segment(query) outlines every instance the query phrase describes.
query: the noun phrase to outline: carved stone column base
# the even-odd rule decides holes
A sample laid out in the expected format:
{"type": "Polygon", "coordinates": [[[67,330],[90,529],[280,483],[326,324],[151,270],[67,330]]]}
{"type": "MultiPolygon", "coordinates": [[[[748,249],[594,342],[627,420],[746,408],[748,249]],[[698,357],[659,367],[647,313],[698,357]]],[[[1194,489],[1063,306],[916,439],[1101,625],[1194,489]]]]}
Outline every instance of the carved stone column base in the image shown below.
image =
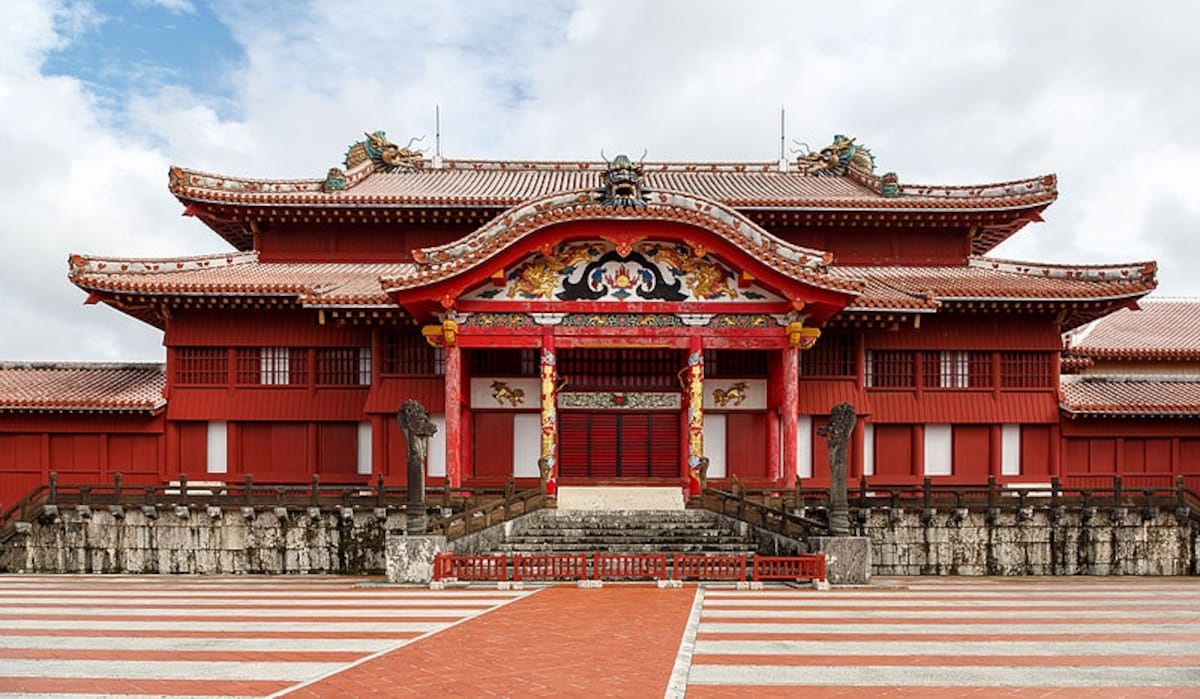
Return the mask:
{"type": "Polygon", "coordinates": [[[836,585],[864,585],[870,583],[871,569],[871,539],[867,537],[811,537],[808,541],[812,553],[824,553],[826,557],[827,578],[830,583],[836,585]]]}
{"type": "Polygon", "coordinates": [[[433,578],[433,564],[435,555],[448,549],[446,538],[442,536],[413,536],[390,534],[386,536],[385,548],[387,581],[393,583],[406,583],[429,584],[433,578]]]}

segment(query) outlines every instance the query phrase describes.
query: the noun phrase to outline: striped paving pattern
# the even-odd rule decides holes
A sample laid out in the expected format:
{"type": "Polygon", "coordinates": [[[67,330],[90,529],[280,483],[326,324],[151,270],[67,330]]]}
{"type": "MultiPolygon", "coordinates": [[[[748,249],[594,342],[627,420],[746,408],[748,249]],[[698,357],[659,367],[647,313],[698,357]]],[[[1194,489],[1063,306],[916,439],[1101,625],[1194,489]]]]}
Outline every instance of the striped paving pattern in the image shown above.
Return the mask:
{"type": "Polygon", "coordinates": [[[709,588],[700,592],[704,595],[687,677],[687,697],[780,696],[961,696],[972,692],[980,696],[1200,696],[1200,579],[1051,578],[908,578],[879,581],[888,587],[826,591],[780,588],[751,592],[709,588]]]}
{"type": "Polygon", "coordinates": [[[29,576],[0,576],[0,697],[171,696],[267,696],[398,648],[531,593],[490,590],[431,591],[364,584],[362,579],[337,577],[29,576]]]}

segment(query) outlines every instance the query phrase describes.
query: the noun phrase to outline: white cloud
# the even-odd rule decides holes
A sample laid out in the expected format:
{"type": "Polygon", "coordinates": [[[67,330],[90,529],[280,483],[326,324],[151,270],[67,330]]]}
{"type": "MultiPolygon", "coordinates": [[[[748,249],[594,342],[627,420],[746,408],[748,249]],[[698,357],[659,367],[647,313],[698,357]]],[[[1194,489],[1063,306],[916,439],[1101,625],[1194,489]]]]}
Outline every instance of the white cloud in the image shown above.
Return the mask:
{"type": "MultiPolygon", "coordinates": [[[[0,143],[11,166],[0,177],[0,230],[6,236],[0,290],[5,305],[0,357],[154,358],[161,355],[158,333],[111,310],[77,307],[83,296],[64,279],[67,252],[139,255],[184,254],[225,249],[222,241],[194,220],[184,219],[165,187],[167,162],[225,173],[292,177],[321,175],[364,130],[384,128],[396,141],[423,134],[432,145],[434,104],[440,104],[447,156],[586,159],[647,148],[651,159],[773,160],[778,154],[778,107],[787,105],[788,138],[822,146],[835,132],[855,135],[874,150],[878,165],[909,182],[969,184],[1058,172],[1061,196],[1041,224],[1030,226],[995,252],[1006,257],[1081,263],[1160,258],[1163,293],[1200,295],[1200,277],[1187,272],[1200,258],[1195,232],[1200,216],[1190,177],[1200,166],[1200,139],[1192,123],[1200,108],[1195,42],[1197,9],[1182,1],[1144,7],[1102,0],[1086,7],[1040,2],[959,2],[734,3],[667,0],[636,5],[590,0],[573,4],[413,2],[400,5],[352,0],[264,9],[261,3],[222,3],[215,9],[245,54],[229,65],[220,102],[177,85],[130,97],[116,120],[74,79],[41,75],[42,60],[96,17],[83,5],[56,11],[35,0],[9,0],[0,11],[0,143]]],[[[193,12],[190,2],[158,3],[193,12]]]]}

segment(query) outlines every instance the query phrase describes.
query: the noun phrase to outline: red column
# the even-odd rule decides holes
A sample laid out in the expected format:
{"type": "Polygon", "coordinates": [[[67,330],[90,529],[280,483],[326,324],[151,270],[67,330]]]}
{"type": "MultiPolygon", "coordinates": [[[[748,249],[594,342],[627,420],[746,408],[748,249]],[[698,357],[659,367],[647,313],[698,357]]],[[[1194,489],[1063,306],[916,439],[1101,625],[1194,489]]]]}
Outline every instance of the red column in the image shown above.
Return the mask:
{"type": "Polygon", "coordinates": [[[548,333],[542,336],[540,367],[541,390],[540,388],[541,410],[540,416],[541,424],[540,459],[548,469],[545,487],[547,494],[554,495],[557,491],[557,475],[559,471],[557,460],[557,391],[559,387],[557,372],[557,360],[553,335],[548,333]]]}
{"type": "Polygon", "coordinates": [[[777,407],[774,411],[768,411],[767,430],[767,477],[776,481],[782,478],[781,462],[780,427],[779,412],[781,408],[777,407]]]}
{"type": "Polygon", "coordinates": [[[445,405],[444,412],[446,436],[446,482],[448,487],[457,488],[461,486],[462,475],[461,422],[462,413],[461,378],[461,351],[457,344],[448,344],[444,347],[445,369],[445,405]]]}
{"type": "Polygon", "coordinates": [[[786,487],[794,487],[796,482],[798,455],[797,449],[798,435],[798,425],[797,421],[799,397],[798,392],[799,369],[798,362],[798,348],[793,346],[782,349],[782,368],[783,398],[780,410],[780,417],[782,421],[783,459],[783,480],[786,487]]]}
{"type": "Polygon", "coordinates": [[[989,426],[989,475],[994,476],[999,482],[1002,478],[1002,426],[997,424],[989,426]]]}
{"type": "Polygon", "coordinates": [[[685,386],[688,420],[688,441],[687,462],[689,470],[699,468],[700,460],[704,455],[703,450],[703,386],[704,370],[702,338],[696,335],[690,337],[686,388],[685,386]]]}

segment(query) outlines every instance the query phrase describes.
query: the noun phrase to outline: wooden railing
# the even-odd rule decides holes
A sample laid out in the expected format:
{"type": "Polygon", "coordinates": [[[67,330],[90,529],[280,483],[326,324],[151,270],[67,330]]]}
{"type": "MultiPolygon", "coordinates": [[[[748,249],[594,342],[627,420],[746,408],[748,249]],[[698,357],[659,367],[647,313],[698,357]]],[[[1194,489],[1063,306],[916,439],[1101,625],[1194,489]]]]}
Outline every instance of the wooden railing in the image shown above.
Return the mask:
{"type": "MultiPolygon", "coordinates": [[[[0,543],[12,536],[17,522],[30,522],[53,513],[57,507],[114,508],[118,511],[134,508],[218,507],[224,510],[246,508],[318,509],[326,511],[342,508],[391,511],[407,511],[407,486],[386,486],[380,476],[374,484],[323,482],[314,474],[308,484],[256,482],[250,474],[240,481],[218,481],[209,473],[202,482],[181,474],[177,480],[162,484],[129,486],[124,483],[121,474],[115,473],[111,482],[78,484],[60,482],[57,473],[51,473],[49,482],[35,488],[0,515],[0,543]]],[[[459,512],[479,513],[493,506],[503,512],[512,510],[514,501],[528,503],[531,511],[540,491],[515,493],[511,484],[504,487],[462,488],[431,487],[426,489],[427,507],[459,512]]],[[[445,522],[455,520],[451,517],[434,521],[445,522]]]]}
{"type": "Polygon", "coordinates": [[[754,526],[794,539],[804,539],[814,535],[828,534],[828,524],[824,521],[800,515],[795,507],[789,507],[786,498],[777,496],[780,491],[767,490],[755,493],[742,487],[735,480],[732,492],[711,488],[705,489],[700,498],[688,506],[696,506],[738,519],[754,526]]]}
{"type": "Polygon", "coordinates": [[[505,497],[501,500],[489,502],[473,508],[459,512],[448,517],[435,519],[429,523],[428,533],[445,536],[449,540],[454,540],[536,510],[552,506],[553,500],[547,496],[539,489],[531,489],[519,492],[507,492],[505,497]]]}
{"type": "Polygon", "coordinates": [[[448,579],[484,581],[504,581],[508,580],[507,560],[506,556],[457,556],[449,554],[440,553],[435,554],[433,578],[436,582],[448,579]]]}
{"type": "Polygon", "coordinates": [[[513,581],[536,580],[584,579],[587,575],[587,554],[562,554],[528,555],[514,554],[513,559],[513,581]]]}
{"type": "Polygon", "coordinates": [[[602,554],[598,553],[593,555],[593,579],[597,580],[617,578],[667,580],[667,554],[602,554]]]}
{"type": "MultiPolygon", "coordinates": [[[[511,562],[511,577],[512,581],[585,580],[590,576],[592,580],[648,580],[745,581],[748,573],[747,557],[743,555],[665,553],[647,554],[579,553],[536,555],[513,554],[511,562]]],[[[510,568],[505,555],[457,555],[439,552],[434,559],[434,581],[451,579],[463,582],[480,581],[508,581],[510,568]]],[[[754,581],[777,580],[825,580],[825,558],[823,554],[789,557],[753,557],[753,577],[754,581]]]]}
{"type": "Polygon", "coordinates": [[[787,557],[771,557],[755,556],[753,564],[753,581],[790,581],[806,579],[822,581],[826,581],[826,559],[823,553],[814,555],[787,557]]]}
{"type": "Polygon", "coordinates": [[[673,573],[674,579],[723,580],[741,581],[746,579],[747,556],[740,555],[675,554],[673,561],[673,573]]]}
{"type": "MultiPolygon", "coordinates": [[[[1197,490],[1198,477],[1178,474],[1136,474],[1128,476],[1097,475],[1049,478],[1043,483],[997,483],[995,476],[979,484],[939,484],[927,477],[920,483],[890,483],[883,479],[863,477],[848,486],[849,510],[862,514],[873,508],[920,509],[930,512],[955,510],[960,512],[985,511],[992,515],[1003,512],[1028,511],[1032,508],[1139,508],[1148,515],[1165,508],[1200,522],[1200,495],[1197,490]]],[[[781,534],[801,538],[786,532],[793,531],[821,534],[825,531],[829,499],[828,488],[743,488],[735,480],[732,492],[708,489],[696,504],[781,534]]]]}

